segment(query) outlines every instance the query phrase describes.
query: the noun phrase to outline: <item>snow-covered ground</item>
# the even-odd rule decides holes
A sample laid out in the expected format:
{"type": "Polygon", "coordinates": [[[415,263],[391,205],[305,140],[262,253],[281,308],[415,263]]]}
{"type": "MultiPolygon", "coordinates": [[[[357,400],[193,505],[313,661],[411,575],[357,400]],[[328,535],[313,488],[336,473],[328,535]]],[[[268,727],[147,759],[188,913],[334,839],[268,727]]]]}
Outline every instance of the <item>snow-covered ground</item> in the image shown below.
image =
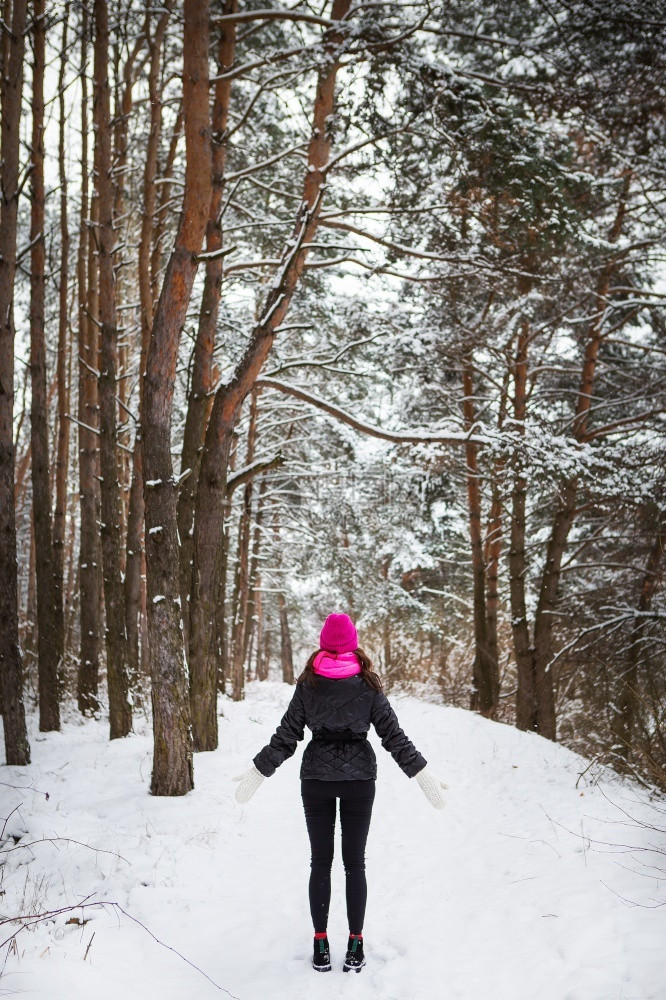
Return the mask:
{"type": "MultiPolygon", "coordinates": [[[[304,743],[244,808],[235,803],[232,776],[242,771],[273,732],[290,697],[290,687],[270,682],[250,684],[243,704],[221,700],[220,749],[195,757],[195,791],[182,799],[156,799],[148,794],[152,745],[147,731],[109,743],[105,724],[69,722],[61,734],[32,734],[33,764],[27,769],[1,767],[0,780],[23,788],[0,787],[2,821],[13,810],[4,832],[22,836],[19,849],[2,854],[1,915],[40,914],[85,900],[118,904],[65,913],[20,932],[0,979],[0,993],[49,1000],[199,1000],[230,995],[241,1000],[322,1000],[343,994],[359,1000],[658,1000],[666,997],[665,843],[663,813],[641,788],[608,775],[592,785],[586,762],[562,747],[463,711],[393,696],[402,726],[450,788],[447,809],[437,813],[370,734],[378,756],[379,778],[367,853],[369,895],[365,926],[367,966],[359,976],[340,972],[347,934],[338,828],[329,932],[334,970],[329,974],[315,974],[310,965],[312,933],[307,898],[309,851],[297,776],[304,743]]],[[[17,927],[4,923],[2,941],[17,927]]]]}

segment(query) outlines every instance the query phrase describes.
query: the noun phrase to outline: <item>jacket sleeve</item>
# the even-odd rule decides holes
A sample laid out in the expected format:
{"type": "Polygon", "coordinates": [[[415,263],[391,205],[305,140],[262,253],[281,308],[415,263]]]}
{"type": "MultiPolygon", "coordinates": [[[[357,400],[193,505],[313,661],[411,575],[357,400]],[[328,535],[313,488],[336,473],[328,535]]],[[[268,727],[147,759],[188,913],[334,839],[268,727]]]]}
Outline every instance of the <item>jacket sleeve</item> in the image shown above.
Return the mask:
{"type": "Polygon", "coordinates": [[[268,744],[253,758],[253,762],[257,769],[266,777],[270,777],[283,762],[294,754],[298,742],[304,738],[305,714],[300,683],[297,684],[291,700],[276,730],[268,744]]]}
{"type": "Polygon", "coordinates": [[[407,776],[411,778],[426,767],[427,762],[408,738],[400,726],[397,716],[384,693],[377,691],[374,698],[371,713],[371,721],[381,739],[382,746],[390,752],[396,762],[407,776]]]}

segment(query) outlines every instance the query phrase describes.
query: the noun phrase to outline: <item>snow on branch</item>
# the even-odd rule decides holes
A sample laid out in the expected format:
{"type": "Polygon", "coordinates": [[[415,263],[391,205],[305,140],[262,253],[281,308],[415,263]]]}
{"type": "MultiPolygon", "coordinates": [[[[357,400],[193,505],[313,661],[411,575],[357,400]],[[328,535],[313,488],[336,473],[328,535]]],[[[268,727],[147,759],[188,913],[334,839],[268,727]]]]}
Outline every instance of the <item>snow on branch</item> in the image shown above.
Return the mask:
{"type": "Polygon", "coordinates": [[[245,168],[233,173],[228,173],[225,179],[227,184],[242,178],[247,177],[253,173],[260,171],[274,164],[285,157],[290,155],[307,149],[307,143],[301,142],[292,146],[287,149],[245,168]]]}
{"type": "Polygon", "coordinates": [[[417,430],[396,432],[384,429],[361,421],[348,412],[298,387],[270,378],[261,377],[255,383],[257,387],[271,388],[289,395],[322,410],[338,420],[367,435],[395,443],[436,443],[452,445],[461,445],[470,442],[481,446],[487,443],[485,438],[477,435],[454,431],[445,433],[429,433],[417,430]]]}
{"type": "Polygon", "coordinates": [[[502,267],[491,261],[475,256],[438,253],[404,245],[379,236],[369,231],[349,223],[338,220],[329,219],[320,218],[320,225],[327,228],[343,230],[357,235],[372,242],[382,246],[402,256],[425,260],[440,263],[450,263],[458,265],[466,265],[487,270],[500,270],[505,273],[520,276],[526,276],[526,272],[514,268],[502,267]]]}
{"type": "Polygon", "coordinates": [[[227,482],[227,495],[230,495],[238,487],[246,483],[255,476],[261,473],[277,467],[284,464],[284,458],[279,451],[276,455],[269,459],[259,459],[229,476],[227,482]]]}
{"type": "Polygon", "coordinates": [[[239,12],[218,16],[215,20],[215,24],[244,22],[256,20],[280,20],[301,21],[320,25],[328,28],[336,26],[336,22],[310,13],[284,9],[261,9],[239,12]]]}
{"type": "Polygon", "coordinates": [[[208,261],[224,257],[235,251],[238,248],[234,245],[223,247],[219,249],[198,254],[196,258],[199,261],[208,261]]]}

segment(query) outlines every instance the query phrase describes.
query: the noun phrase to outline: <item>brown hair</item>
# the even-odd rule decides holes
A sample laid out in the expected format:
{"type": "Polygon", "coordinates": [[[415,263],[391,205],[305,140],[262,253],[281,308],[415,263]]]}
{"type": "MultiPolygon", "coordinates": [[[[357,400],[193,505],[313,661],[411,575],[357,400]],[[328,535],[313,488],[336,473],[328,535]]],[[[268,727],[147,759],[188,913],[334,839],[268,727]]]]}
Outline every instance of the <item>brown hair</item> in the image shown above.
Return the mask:
{"type": "MultiPolygon", "coordinates": [[[[374,669],[370,658],[362,649],[357,648],[354,652],[361,666],[361,674],[371,688],[377,691],[383,691],[381,679],[374,669]]],[[[296,683],[306,682],[311,685],[315,685],[317,676],[314,671],[314,659],[322,650],[315,650],[308,659],[304,669],[297,679],[296,683]]]]}

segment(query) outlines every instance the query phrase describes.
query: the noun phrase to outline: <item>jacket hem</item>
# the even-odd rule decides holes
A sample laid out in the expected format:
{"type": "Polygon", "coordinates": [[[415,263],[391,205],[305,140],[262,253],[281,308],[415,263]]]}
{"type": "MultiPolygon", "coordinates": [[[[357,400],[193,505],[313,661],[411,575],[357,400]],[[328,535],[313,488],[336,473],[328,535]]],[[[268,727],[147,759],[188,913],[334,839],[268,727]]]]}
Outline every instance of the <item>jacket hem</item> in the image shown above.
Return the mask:
{"type": "Polygon", "coordinates": [[[342,775],[332,775],[327,777],[319,776],[300,776],[301,781],[338,781],[377,781],[376,776],[364,776],[342,775]]]}

